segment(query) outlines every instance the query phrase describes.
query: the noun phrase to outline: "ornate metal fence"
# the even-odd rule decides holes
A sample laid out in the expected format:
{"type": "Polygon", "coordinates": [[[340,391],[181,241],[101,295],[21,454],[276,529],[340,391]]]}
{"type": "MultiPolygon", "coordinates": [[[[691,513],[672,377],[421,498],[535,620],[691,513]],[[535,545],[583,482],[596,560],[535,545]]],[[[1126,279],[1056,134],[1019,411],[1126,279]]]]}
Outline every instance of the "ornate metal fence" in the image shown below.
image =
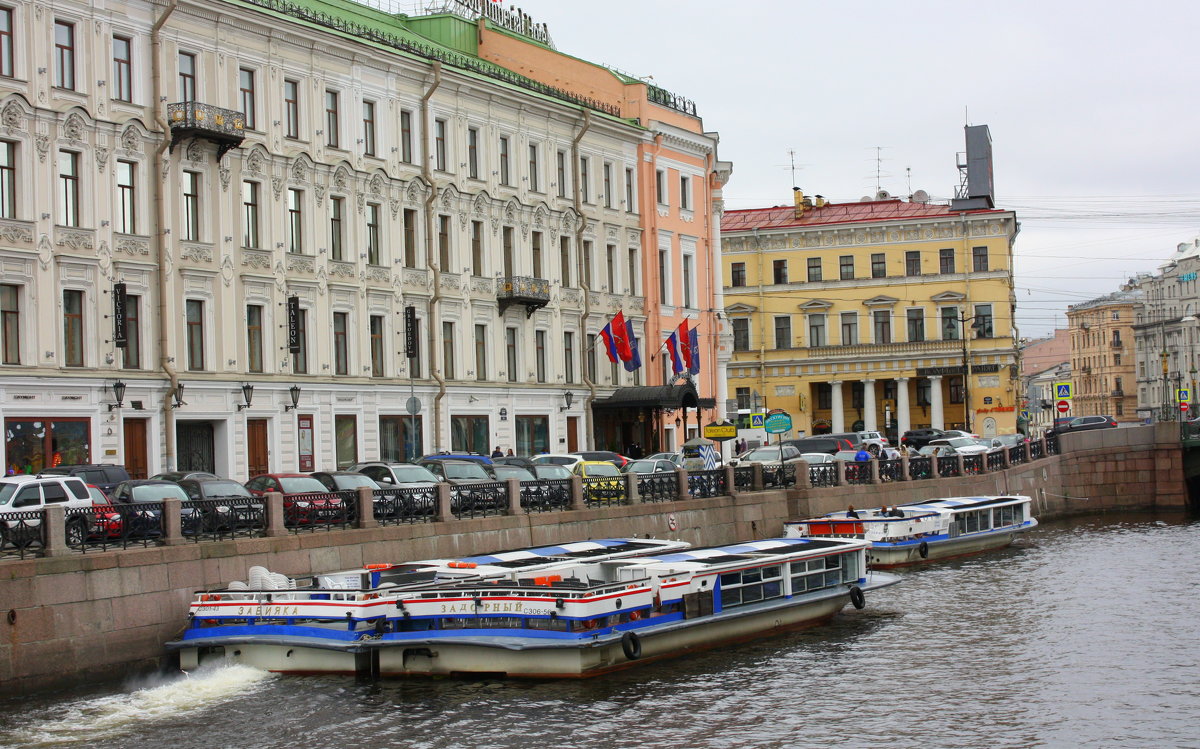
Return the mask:
{"type": "Polygon", "coordinates": [[[726,479],[726,472],[722,469],[692,471],[688,472],[688,491],[690,496],[696,498],[708,498],[728,495],[728,489],[726,479]]]}
{"type": "Polygon", "coordinates": [[[507,482],[478,482],[455,485],[451,489],[451,513],[458,519],[503,514],[507,513],[508,503],[507,482]]]}
{"type": "Polygon", "coordinates": [[[181,503],[181,531],[184,537],[196,542],[226,538],[259,536],[266,532],[265,506],[263,500],[246,498],[188,500],[181,503]]]}
{"type": "Polygon", "coordinates": [[[879,461],[879,472],[880,480],[884,482],[900,481],[903,477],[902,463],[902,459],[887,459],[879,461]]]}
{"type": "Polygon", "coordinates": [[[838,480],[837,463],[821,463],[809,465],[809,469],[810,485],[816,488],[832,487],[837,485],[838,480]]]}
{"type": "Polygon", "coordinates": [[[939,456],[936,458],[939,477],[948,477],[961,476],[958,456],[939,456]]]}
{"type": "Polygon", "coordinates": [[[1008,450],[1009,458],[1009,464],[1014,465],[1027,462],[1027,445],[1024,443],[1010,447],[1008,450]]]}
{"type": "Polygon", "coordinates": [[[871,465],[869,461],[844,461],[844,472],[845,480],[848,485],[859,485],[872,483],[871,465]]]}
{"type": "Polygon", "coordinates": [[[550,512],[569,509],[571,505],[571,479],[544,479],[533,482],[527,481],[521,483],[521,506],[527,512],[550,512]]]}
{"type": "Polygon", "coordinates": [[[985,456],[985,461],[987,472],[996,471],[1004,469],[1005,463],[1005,449],[989,451],[985,456]]]}
{"type": "Polygon", "coordinates": [[[1053,435],[1046,437],[1046,451],[1047,455],[1054,455],[1061,454],[1060,451],[1059,435],[1053,435]]]}
{"type": "Polygon", "coordinates": [[[753,481],[754,471],[753,466],[745,465],[734,466],[734,482],[736,491],[751,491],[753,488],[753,481]]]}
{"type": "Polygon", "coordinates": [[[437,486],[420,486],[416,487],[403,487],[372,490],[374,519],[382,525],[396,525],[408,523],[431,522],[437,517],[437,486]]]}
{"type": "MultiPolygon", "coordinates": [[[[1030,460],[1036,460],[1045,456],[1043,449],[1042,443],[1039,439],[1039,441],[1030,442],[1028,446],[1029,448],[1029,454],[1030,460]]],[[[1049,438],[1047,438],[1047,444],[1049,444],[1049,438]]]]}
{"type": "Polygon", "coordinates": [[[797,482],[795,463],[762,463],[762,471],[764,488],[783,488],[795,486],[797,482]]]}
{"type": "Polygon", "coordinates": [[[638,479],[638,495],[641,502],[661,502],[674,501],[678,494],[678,480],[676,472],[665,473],[639,474],[638,479]]]}
{"type": "Polygon", "coordinates": [[[598,476],[596,477],[582,477],[583,486],[584,502],[587,507],[596,507],[625,504],[627,500],[624,488],[624,477],[615,477],[598,476]]]}
{"type": "Polygon", "coordinates": [[[354,489],[335,492],[319,492],[285,495],[283,500],[285,526],[293,533],[305,531],[330,530],[346,526],[355,516],[357,508],[357,493],[354,489]]]}
{"type": "Polygon", "coordinates": [[[932,478],[932,458],[927,456],[909,458],[909,476],[910,480],[922,480],[932,478]]]}
{"type": "Polygon", "coordinates": [[[969,475],[982,473],[985,465],[983,454],[976,454],[963,456],[963,465],[962,470],[965,475],[969,475]]]}
{"type": "Polygon", "coordinates": [[[20,511],[0,513],[0,558],[21,558],[40,556],[45,548],[44,532],[45,526],[42,510],[20,511]]]}

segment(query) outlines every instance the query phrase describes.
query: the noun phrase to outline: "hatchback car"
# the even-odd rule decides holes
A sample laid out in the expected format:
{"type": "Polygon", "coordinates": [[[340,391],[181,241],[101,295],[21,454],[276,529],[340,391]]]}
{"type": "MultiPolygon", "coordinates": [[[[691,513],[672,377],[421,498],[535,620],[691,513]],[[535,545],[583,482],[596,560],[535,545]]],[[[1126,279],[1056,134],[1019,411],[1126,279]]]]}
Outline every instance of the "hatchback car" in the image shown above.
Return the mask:
{"type": "Polygon", "coordinates": [[[749,450],[729,460],[730,465],[738,465],[756,462],[763,463],[798,462],[801,458],[802,452],[791,444],[785,443],[781,445],[763,446],[749,450]]]}
{"type": "Polygon", "coordinates": [[[582,461],[573,468],[573,472],[584,478],[584,500],[595,503],[618,504],[624,501],[625,496],[623,476],[617,466],[608,461],[582,461]]]}
{"type": "MultiPolygon", "coordinates": [[[[783,441],[784,446],[791,446],[799,452],[823,452],[832,454],[840,450],[854,449],[854,445],[848,439],[832,436],[813,436],[783,441]]],[[[764,445],[763,448],[769,447],[764,445]]]]}
{"type": "Polygon", "coordinates": [[[612,463],[619,468],[629,462],[629,458],[612,451],[577,451],[570,454],[575,455],[586,461],[602,461],[612,463]]]}
{"type": "Polygon", "coordinates": [[[262,522],[264,504],[244,486],[230,479],[212,478],[188,478],[176,482],[192,501],[211,500],[225,500],[225,502],[206,502],[184,509],[182,513],[182,529],[184,533],[192,533],[252,526],[262,522]]]}
{"type": "Polygon", "coordinates": [[[925,428],[909,430],[903,433],[900,442],[902,446],[918,450],[926,446],[930,441],[944,437],[944,433],[941,429],[925,428]]]}
{"type": "Polygon", "coordinates": [[[160,473],[150,477],[151,479],[178,482],[185,479],[210,479],[221,478],[212,473],[201,471],[176,471],[160,473]]]}
{"type": "Polygon", "coordinates": [[[649,474],[660,473],[672,473],[679,467],[670,460],[658,459],[639,459],[633,460],[620,469],[622,473],[649,474]]]}
{"type": "Polygon", "coordinates": [[[167,481],[145,479],[125,481],[118,485],[110,495],[112,505],[121,515],[124,526],[123,536],[135,538],[157,537],[164,534],[161,504],[165,499],[174,499],[184,503],[189,500],[188,496],[178,484],[167,481]]]}
{"type": "Polygon", "coordinates": [[[363,474],[373,480],[381,487],[421,487],[436,486],[440,481],[439,477],[435,475],[426,467],[411,463],[396,463],[379,461],[375,462],[360,463],[349,466],[347,470],[363,474]]]}
{"type": "Polygon", "coordinates": [[[951,438],[942,438],[930,441],[918,451],[923,455],[974,455],[987,453],[992,447],[980,444],[974,439],[963,437],[953,437],[951,438]]]}
{"type": "Polygon", "coordinates": [[[572,471],[576,465],[584,460],[582,457],[576,454],[547,454],[540,454],[532,458],[533,462],[537,465],[546,464],[561,465],[572,471]]]}

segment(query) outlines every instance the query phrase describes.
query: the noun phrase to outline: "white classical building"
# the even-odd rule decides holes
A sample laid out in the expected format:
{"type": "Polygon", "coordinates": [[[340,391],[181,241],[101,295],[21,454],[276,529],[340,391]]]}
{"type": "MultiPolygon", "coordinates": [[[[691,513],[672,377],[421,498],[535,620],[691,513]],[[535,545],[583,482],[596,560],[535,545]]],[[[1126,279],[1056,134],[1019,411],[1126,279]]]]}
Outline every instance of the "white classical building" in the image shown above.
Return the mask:
{"type": "MultiPolygon", "coordinates": [[[[0,413],[5,423],[4,462],[9,471],[31,471],[52,463],[123,462],[136,477],[173,469],[203,469],[239,479],[265,471],[323,470],[365,459],[398,459],[439,449],[514,448],[518,453],[582,448],[589,442],[582,407],[585,377],[604,392],[641,383],[641,374],[599,364],[592,343],[615,309],[623,309],[641,336],[646,326],[637,150],[646,133],[604,105],[527,79],[469,53],[476,22],[454,15],[409,20],[345,3],[198,0],[87,2],[54,0],[47,3],[0,1],[0,245],[3,357],[0,367],[0,413]],[[417,325],[415,359],[405,357],[405,309],[412,307],[417,325]]],[[[520,16],[506,19],[512,33],[546,34],[520,16]]]]}

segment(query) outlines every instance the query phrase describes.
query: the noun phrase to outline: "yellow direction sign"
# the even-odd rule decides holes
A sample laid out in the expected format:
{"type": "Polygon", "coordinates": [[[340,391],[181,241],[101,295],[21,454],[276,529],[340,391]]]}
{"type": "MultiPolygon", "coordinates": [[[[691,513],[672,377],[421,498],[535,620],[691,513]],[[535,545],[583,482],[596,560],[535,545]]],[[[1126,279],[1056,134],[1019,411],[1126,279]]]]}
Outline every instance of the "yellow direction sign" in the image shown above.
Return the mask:
{"type": "Polygon", "coordinates": [[[1054,383],[1054,399],[1063,399],[1068,400],[1072,399],[1072,383],[1068,382],[1054,383]]]}

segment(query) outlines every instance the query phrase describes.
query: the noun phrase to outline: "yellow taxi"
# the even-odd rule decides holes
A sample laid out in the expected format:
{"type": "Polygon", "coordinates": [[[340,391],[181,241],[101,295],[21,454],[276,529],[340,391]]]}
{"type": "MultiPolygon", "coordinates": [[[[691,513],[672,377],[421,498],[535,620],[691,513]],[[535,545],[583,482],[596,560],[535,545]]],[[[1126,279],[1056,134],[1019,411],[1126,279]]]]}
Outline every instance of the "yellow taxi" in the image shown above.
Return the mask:
{"type": "Polygon", "coordinates": [[[572,471],[583,478],[583,491],[585,503],[590,506],[609,504],[623,504],[626,498],[624,477],[613,463],[605,461],[581,461],[574,466],[572,471]]]}

